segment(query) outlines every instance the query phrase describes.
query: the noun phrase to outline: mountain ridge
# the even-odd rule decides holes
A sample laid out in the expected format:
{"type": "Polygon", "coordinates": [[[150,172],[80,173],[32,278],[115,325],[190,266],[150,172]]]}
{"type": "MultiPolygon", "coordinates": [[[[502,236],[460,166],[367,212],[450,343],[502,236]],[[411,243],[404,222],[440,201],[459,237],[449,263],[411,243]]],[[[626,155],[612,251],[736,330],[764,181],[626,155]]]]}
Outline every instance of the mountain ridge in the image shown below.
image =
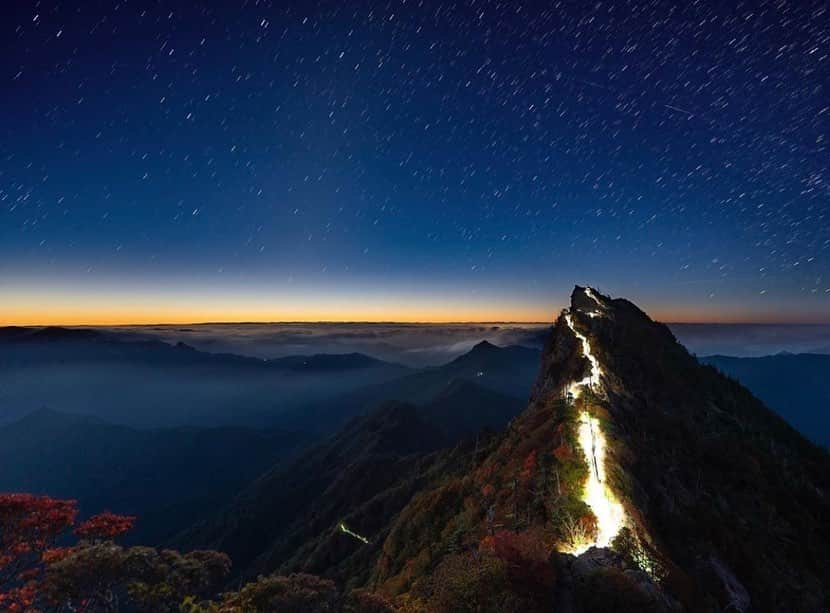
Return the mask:
{"type": "Polygon", "coordinates": [[[507,577],[498,598],[519,599],[524,610],[613,610],[611,600],[640,603],[630,610],[711,610],[815,611],[827,606],[830,533],[827,524],[830,464],[827,454],[805,439],[734,381],[699,363],[676,340],[667,326],[653,321],[633,303],[576,286],[569,309],[560,315],[543,353],[541,370],[528,408],[512,422],[494,449],[469,473],[420,493],[394,519],[372,578],[386,594],[427,607],[445,597],[444,573],[470,567],[484,573],[482,555],[491,555],[487,564],[507,564],[507,577]],[[623,525],[608,547],[591,547],[604,521],[583,483],[591,480],[584,440],[586,429],[590,440],[600,435],[606,477],[599,495],[623,507],[623,525]],[[516,565],[534,576],[534,589],[519,588],[516,565]],[[580,381],[577,398],[564,393],[580,381]]]}
{"type": "Polygon", "coordinates": [[[539,351],[528,347],[513,345],[502,347],[483,341],[466,353],[444,364],[416,370],[399,378],[354,390],[329,401],[304,405],[283,416],[287,424],[305,423],[309,415],[313,416],[320,432],[327,434],[334,432],[351,418],[373,410],[379,402],[393,400],[417,404],[429,403],[454,380],[468,380],[506,397],[525,400],[538,370],[539,351]]]}

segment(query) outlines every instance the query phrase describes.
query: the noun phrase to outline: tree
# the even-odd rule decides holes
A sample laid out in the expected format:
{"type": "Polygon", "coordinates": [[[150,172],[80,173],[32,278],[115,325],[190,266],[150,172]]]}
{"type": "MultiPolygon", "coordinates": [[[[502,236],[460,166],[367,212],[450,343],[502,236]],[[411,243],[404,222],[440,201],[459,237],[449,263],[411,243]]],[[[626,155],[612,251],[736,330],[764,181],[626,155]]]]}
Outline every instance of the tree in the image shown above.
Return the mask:
{"type": "Polygon", "coordinates": [[[286,576],[273,575],[269,576],[261,576],[255,581],[247,584],[238,591],[225,594],[219,609],[223,613],[238,613],[278,611],[282,613],[326,613],[336,611],[339,595],[334,582],[308,574],[299,573],[286,576]]]}
{"type": "Polygon", "coordinates": [[[230,559],[224,554],[213,551],[197,551],[184,554],[175,551],[141,547],[123,548],[112,541],[134,527],[135,517],[105,512],[93,516],[76,526],[77,506],[75,501],[28,494],[1,494],[0,502],[0,610],[15,613],[22,612],[33,613],[44,610],[68,610],[86,613],[117,611],[123,607],[131,611],[175,611],[187,597],[207,599],[218,591],[230,571],[230,559]],[[67,538],[74,533],[79,542],[62,547],[54,547],[58,539],[67,538]]]}
{"type": "Polygon", "coordinates": [[[73,500],[62,500],[22,493],[0,494],[0,608],[11,612],[31,609],[36,603],[40,578],[46,564],[59,558],[63,552],[52,549],[56,540],[73,526],[77,513],[77,503],[73,500]]]}
{"type": "Polygon", "coordinates": [[[552,593],[555,580],[554,570],[549,559],[553,548],[549,538],[542,529],[534,528],[523,532],[499,531],[493,538],[493,554],[507,564],[507,571],[512,583],[521,587],[521,592],[534,595],[537,601],[543,601],[552,593]]]}
{"type": "Polygon", "coordinates": [[[402,603],[402,610],[435,613],[512,613],[541,611],[532,600],[514,590],[508,575],[508,564],[498,557],[470,552],[462,554],[445,556],[432,573],[416,583],[407,602],[402,603]]]}
{"type": "Polygon", "coordinates": [[[380,594],[364,589],[357,589],[350,592],[345,601],[343,608],[343,613],[392,613],[396,610],[390,601],[380,594]]]}
{"type": "Polygon", "coordinates": [[[84,543],[72,548],[68,555],[45,570],[42,591],[50,601],[56,603],[84,603],[84,611],[117,611],[123,605],[130,610],[143,611],[175,611],[188,596],[198,599],[209,599],[220,589],[230,570],[230,559],[224,554],[213,551],[195,551],[184,554],[171,550],[159,550],[149,547],[122,547],[111,542],[84,543]]]}
{"type": "Polygon", "coordinates": [[[111,540],[129,531],[134,525],[136,517],[132,516],[117,515],[110,512],[107,511],[93,516],[81,524],[75,529],[74,533],[78,536],[94,542],[99,542],[107,540],[111,540]]]}

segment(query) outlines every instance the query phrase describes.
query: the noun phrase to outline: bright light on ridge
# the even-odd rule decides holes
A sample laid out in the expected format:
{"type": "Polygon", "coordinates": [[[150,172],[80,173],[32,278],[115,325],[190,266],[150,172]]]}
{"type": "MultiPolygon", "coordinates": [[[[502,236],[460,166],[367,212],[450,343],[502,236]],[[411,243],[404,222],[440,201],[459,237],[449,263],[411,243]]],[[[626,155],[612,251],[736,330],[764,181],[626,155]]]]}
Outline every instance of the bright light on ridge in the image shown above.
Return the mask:
{"type": "MultiPolygon", "coordinates": [[[[594,541],[573,543],[568,552],[577,556],[591,547],[608,547],[613,539],[626,523],[625,511],[606,485],[607,481],[605,467],[606,441],[598,420],[586,411],[582,411],[579,416],[578,441],[589,468],[589,474],[582,499],[592,510],[597,520],[597,533],[594,541]]],[[[591,367],[589,375],[581,380],[569,383],[566,390],[577,399],[587,385],[589,389],[597,390],[601,384],[602,370],[598,360],[591,351],[590,343],[586,336],[577,331],[574,325],[572,314],[565,314],[566,323],[581,343],[583,354],[589,360],[591,367]]],[[[593,318],[601,315],[604,306],[588,287],[585,293],[599,305],[600,312],[594,311],[588,314],[593,318]]]]}

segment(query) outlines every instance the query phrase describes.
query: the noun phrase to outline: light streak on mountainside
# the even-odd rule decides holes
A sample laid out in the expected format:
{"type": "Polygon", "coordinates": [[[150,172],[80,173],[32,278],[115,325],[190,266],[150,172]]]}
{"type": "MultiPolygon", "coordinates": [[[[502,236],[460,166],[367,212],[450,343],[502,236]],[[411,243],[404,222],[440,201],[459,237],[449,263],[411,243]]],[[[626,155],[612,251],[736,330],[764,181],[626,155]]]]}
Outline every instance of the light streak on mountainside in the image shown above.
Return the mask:
{"type": "Polygon", "coordinates": [[[600,378],[602,371],[597,358],[592,354],[589,342],[586,336],[577,331],[574,325],[572,316],[569,312],[565,317],[567,324],[575,335],[581,342],[583,354],[589,361],[591,365],[591,370],[589,375],[580,381],[572,382],[568,387],[568,392],[572,394],[574,398],[578,398],[581,394],[583,387],[588,386],[593,389],[600,385],[600,378]]]}
{"type": "Polygon", "coordinates": [[[365,544],[369,544],[370,541],[364,537],[350,530],[345,524],[341,522],[338,526],[339,530],[343,533],[348,535],[364,543],[365,544]]]}
{"type": "MultiPolygon", "coordinates": [[[[597,531],[595,539],[572,543],[567,552],[578,555],[592,547],[608,547],[613,539],[626,523],[625,511],[607,486],[605,466],[607,444],[598,419],[592,416],[586,411],[579,413],[578,441],[589,468],[589,473],[582,500],[592,509],[597,521],[597,531]]],[[[601,384],[602,369],[597,358],[592,353],[590,343],[585,335],[576,330],[572,314],[568,313],[564,316],[568,326],[580,341],[583,353],[591,365],[590,374],[581,380],[568,384],[567,390],[574,398],[578,398],[586,386],[593,390],[598,390],[601,384]]],[[[587,287],[586,294],[596,301],[601,310],[605,307],[587,287]]],[[[594,317],[602,314],[593,312],[589,316],[594,317]]]]}
{"type": "MultiPolygon", "coordinates": [[[[598,306],[601,311],[605,310],[605,306],[599,299],[594,292],[592,288],[586,286],[585,290],[585,294],[595,302],[598,306]]],[[[588,314],[592,316],[592,317],[597,315],[588,314]]]]}
{"type": "Polygon", "coordinates": [[[586,545],[583,550],[591,546],[602,547],[608,547],[613,539],[619,532],[626,522],[625,513],[622,506],[615,498],[606,485],[605,457],[606,447],[606,441],[597,419],[582,411],[579,417],[578,439],[589,468],[589,475],[585,488],[583,499],[591,508],[597,519],[597,535],[595,541],[586,545]]]}

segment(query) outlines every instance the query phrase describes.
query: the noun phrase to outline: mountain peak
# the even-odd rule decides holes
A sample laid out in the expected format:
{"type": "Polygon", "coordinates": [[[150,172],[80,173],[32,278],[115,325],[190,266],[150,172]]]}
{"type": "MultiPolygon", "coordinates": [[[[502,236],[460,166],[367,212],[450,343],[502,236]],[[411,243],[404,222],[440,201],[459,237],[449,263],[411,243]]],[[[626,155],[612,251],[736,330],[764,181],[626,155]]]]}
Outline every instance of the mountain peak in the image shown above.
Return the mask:
{"type": "Polygon", "coordinates": [[[486,340],[482,340],[471,348],[470,352],[487,352],[500,349],[498,346],[486,340]]]}
{"type": "Polygon", "coordinates": [[[611,306],[612,302],[611,298],[602,294],[597,290],[589,286],[584,286],[575,285],[571,295],[571,311],[577,310],[589,314],[599,314],[606,310],[611,306]]]}
{"type": "Polygon", "coordinates": [[[579,610],[592,610],[600,588],[612,599],[637,595],[634,610],[675,611],[690,610],[760,610],[820,610],[830,595],[825,580],[830,563],[830,537],[822,520],[830,513],[830,459],[777,417],[737,383],[698,363],[667,329],[629,301],[604,295],[589,287],[576,286],[569,307],[559,316],[544,350],[540,374],[529,405],[462,478],[446,481],[402,511],[383,547],[383,569],[376,578],[383,589],[395,591],[411,583],[407,564],[418,551],[474,551],[432,561],[418,586],[431,585],[453,564],[477,569],[482,555],[499,555],[500,547],[513,547],[512,551],[554,550],[551,572],[560,587],[540,583],[534,610],[557,610],[577,601],[579,610]],[[457,500],[457,512],[447,509],[457,500]],[[779,539],[771,534],[793,535],[779,539]]]}

